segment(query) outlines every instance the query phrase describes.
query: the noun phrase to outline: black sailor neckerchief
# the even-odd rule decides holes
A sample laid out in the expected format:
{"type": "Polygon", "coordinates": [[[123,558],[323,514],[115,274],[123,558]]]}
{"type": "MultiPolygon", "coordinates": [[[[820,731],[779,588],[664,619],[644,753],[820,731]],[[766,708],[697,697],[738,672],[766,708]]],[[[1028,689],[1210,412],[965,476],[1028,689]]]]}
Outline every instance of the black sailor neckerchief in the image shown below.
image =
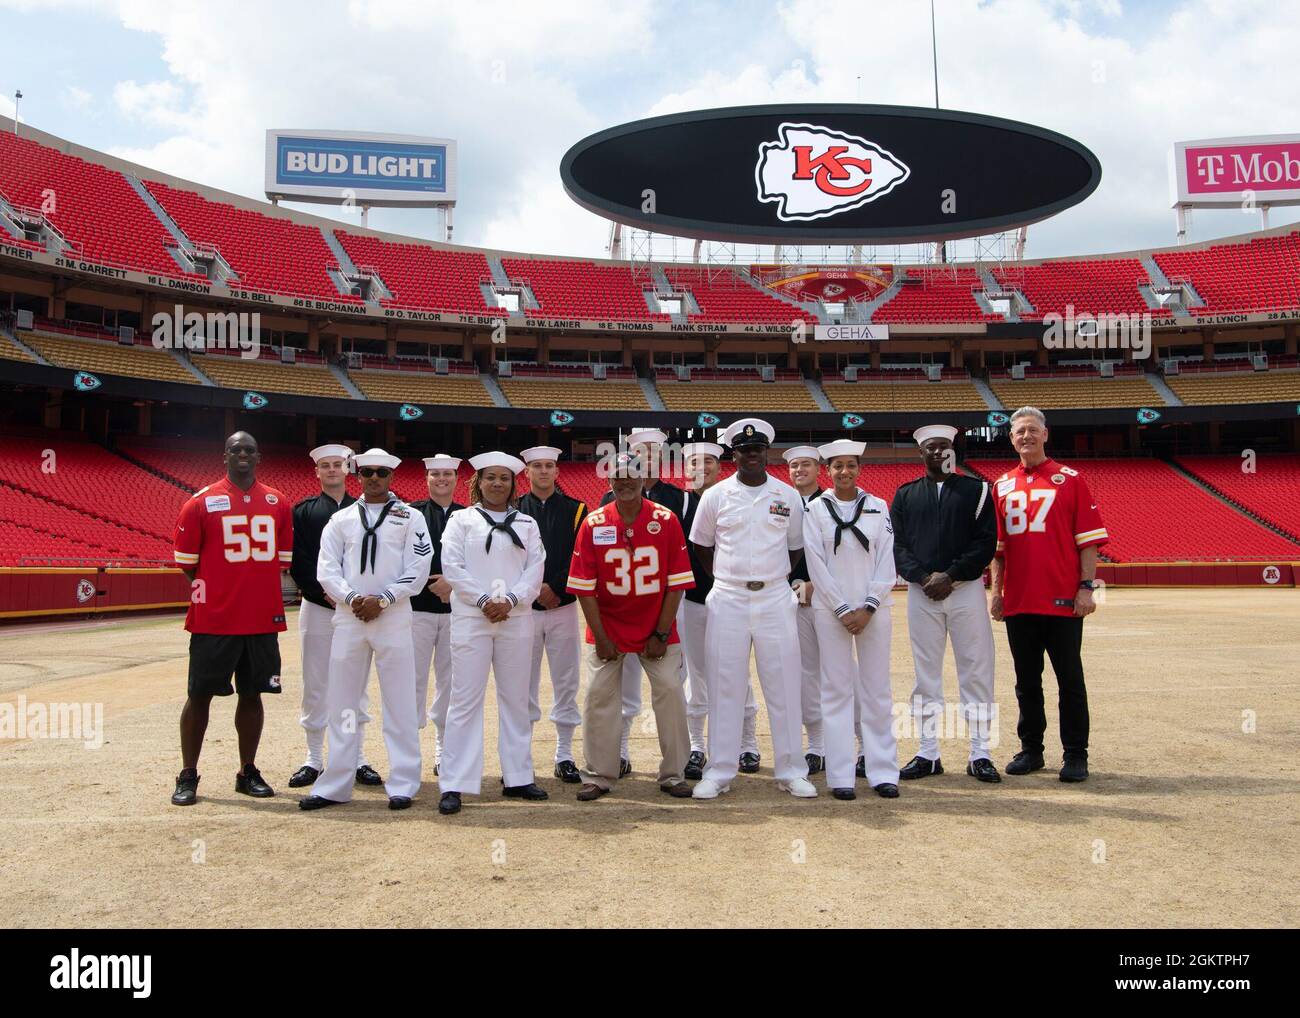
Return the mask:
{"type": "Polygon", "coordinates": [[[869,552],[870,548],[869,540],[855,525],[862,514],[866,503],[866,495],[860,495],[856,504],[854,513],[851,519],[847,521],[843,520],[837,513],[830,495],[821,498],[836,527],[833,545],[833,553],[837,553],[845,530],[849,530],[857,539],[865,550],[869,552]]]}
{"type": "Polygon", "coordinates": [[[518,510],[511,510],[503,521],[499,523],[495,522],[486,510],[476,506],[477,510],[491,529],[486,537],[485,552],[490,553],[491,546],[495,531],[504,531],[518,548],[523,549],[524,545],[521,539],[511,525],[519,514],[518,510]]]}
{"type": "Polygon", "coordinates": [[[383,507],[373,527],[369,525],[364,500],[358,500],[357,505],[360,518],[364,533],[361,545],[360,558],[360,572],[364,574],[367,567],[367,555],[371,571],[375,572],[375,564],[378,542],[378,532],[388,513],[396,503],[396,499],[390,499],[383,507]]]}

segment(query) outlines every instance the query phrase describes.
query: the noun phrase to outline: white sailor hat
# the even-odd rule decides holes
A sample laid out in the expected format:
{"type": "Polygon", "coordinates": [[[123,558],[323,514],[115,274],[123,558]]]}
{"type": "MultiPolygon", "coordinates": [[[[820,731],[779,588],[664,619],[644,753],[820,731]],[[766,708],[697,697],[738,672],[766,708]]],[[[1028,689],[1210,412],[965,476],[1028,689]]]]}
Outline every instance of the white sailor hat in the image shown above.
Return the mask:
{"type": "Polygon", "coordinates": [[[664,445],[667,441],[667,435],[662,430],[651,428],[638,428],[629,432],[627,436],[627,443],[629,447],[639,445],[664,445]]]}
{"type": "Polygon", "coordinates": [[[562,454],[562,450],[555,447],[543,446],[539,446],[524,450],[520,453],[520,457],[526,465],[536,460],[548,460],[555,461],[559,459],[562,454]]]}
{"type": "Polygon", "coordinates": [[[427,457],[423,459],[423,464],[426,470],[443,469],[457,470],[462,462],[460,458],[452,457],[444,453],[439,453],[432,457],[427,457]]]}
{"type": "Polygon", "coordinates": [[[524,463],[516,457],[500,451],[490,451],[471,457],[469,461],[472,468],[477,472],[489,467],[495,466],[506,467],[516,475],[524,469],[524,463]]]}
{"type": "Polygon", "coordinates": [[[827,462],[838,456],[852,456],[862,458],[867,443],[848,439],[841,439],[817,447],[817,453],[827,462]]]}
{"type": "Polygon", "coordinates": [[[353,452],[348,446],[340,444],[325,444],[312,449],[309,454],[313,461],[319,463],[320,459],[335,457],[342,458],[346,462],[353,452]]]}
{"type": "Polygon", "coordinates": [[[727,427],[722,437],[723,443],[733,448],[740,446],[759,444],[770,445],[775,436],[774,430],[769,423],[757,418],[746,418],[735,421],[727,427]]]}
{"type": "Polygon", "coordinates": [[[928,425],[914,430],[913,437],[919,445],[932,438],[944,438],[952,442],[957,434],[958,429],[954,427],[945,425],[928,425]]]}
{"type": "Polygon", "coordinates": [[[357,453],[354,458],[355,465],[359,468],[364,467],[386,467],[394,471],[401,461],[398,457],[394,456],[380,448],[373,448],[361,453],[357,453]]]}
{"type": "Polygon", "coordinates": [[[721,459],[723,452],[722,446],[715,443],[707,442],[697,442],[684,445],[682,448],[683,457],[688,458],[695,455],[707,455],[717,459],[721,459]]]}
{"type": "Polygon", "coordinates": [[[796,446],[784,451],[783,458],[788,464],[797,459],[811,459],[816,460],[820,457],[818,448],[811,446],[805,445],[803,446],[796,446]]]}

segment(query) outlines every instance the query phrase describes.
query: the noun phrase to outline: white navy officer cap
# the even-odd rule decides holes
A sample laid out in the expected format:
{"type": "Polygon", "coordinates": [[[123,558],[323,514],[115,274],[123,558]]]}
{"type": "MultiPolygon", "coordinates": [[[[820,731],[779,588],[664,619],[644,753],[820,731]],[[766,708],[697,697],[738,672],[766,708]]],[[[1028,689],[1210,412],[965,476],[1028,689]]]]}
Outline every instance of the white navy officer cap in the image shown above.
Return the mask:
{"type": "Polygon", "coordinates": [[[562,450],[555,447],[539,446],[524,450],[520,453],[520,457],[524,463],[528,464],[536,460],[544,460],[557,461],[562,454],[562,450]]]}
{"type": "Polygon", "coordinates": [[[951,442],[955,440],[958,429],[951,426],[937,424],[924,426],[915,430],[913,436],[919,446],[931,438],[945,438],[951,442]]]}
{"type": "Polygon", "coordinates": [[[440,453],[432,457],[427,457],[423,459],[423,464],[426,470],[445,469],[457,470],[462,462],[460,458],[452,457],[444,453],[440,453]]]}
{"type": "Polygon", "coordinates": [[[827,462],[838,456],[853,456],[861,458],[866,448],[866,443],[847,439],[841,439],[819,446],[816,451],[827,462]]]}
{"type": "Polygon", "coordinates": [[[355,455],[354,461],[357,468],[366,467],[386,467],[394,471],[402,460],[380,448],[373,448],[355,455]]]}
{"type": "Polygon", "coordinates": [[[480,471],[488,467],[498,466],[508,468],[516,475],[524,469],[524,463],[516,457],[502,451],[491,451],[482,453],[470,458],[470,465],[476,471],[480,471]]]}
{"type": "Polygon", "coordinates": [[[770,423],[757,418],[745,418],[736,421],[727,427],[722,437],[723,443],[733,448],[740,446],[759,444],[770,445],[776,435],[770,423]]]}

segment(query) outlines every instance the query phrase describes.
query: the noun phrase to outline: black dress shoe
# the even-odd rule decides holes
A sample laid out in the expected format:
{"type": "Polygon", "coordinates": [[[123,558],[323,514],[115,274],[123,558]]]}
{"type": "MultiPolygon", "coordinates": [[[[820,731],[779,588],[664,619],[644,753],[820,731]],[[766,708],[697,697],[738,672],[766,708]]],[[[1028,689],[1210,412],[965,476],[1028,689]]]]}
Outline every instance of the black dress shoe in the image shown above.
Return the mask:
{"type": "Polygon", "coordinates": [[[247,765],[244,770],[237,774],[235,788],[236,792],[259,798],[271,797],[275,794],[273,790],[262,778],[259,771],[253,765],[247,765]]]}
{"type": "Polygon", "coordinates": [[[1067,754],[1064,758],[1063,765],[1059,773],[1059,778],[1062,782],[1075,783],[1085,781],[1088,776],[1087,757],[1075,754],[1067,754]]]}
{"type": "Polygon", "coordinates": [[[383,784],[383,778],[371,765],[367,764],[358,768],[356,772],[356,783],[367,786],[377,786],[383,784]]]}
{"type": "Polygon", "coordinates": [[[900,771],[900,778],[906,780],[913,780],[944,773],[940,759],[931,761],[916,755],[900,771]]]}
{"type": "Polygon", "coordinates": [[[561,779],[564,783],[581,783],[582,779],[579,770],[576,765],[572,760],[563,760],[556,763],[554,770],[554,776],[561,779]]]}
{"type": "Polygon", "coordinates": [[[758,753],[741,753],[738,765],[738,769],[740,773],[757,773],[760,769],[760,762],[761,758],[758,753]]]}
{"type": "Polygon", "coordinates": [[[320,796],[312,795],[306,797],[299,802],[299,808],[303,810],[317,810],[342,803],[335,800],[331,800],[320,796]]]}
{"type": "Polygon", "coordinates": [[[832,793],[833,797],[838,800],[856,800],[856,793],[853,788],[833,788],[832,793]]]}
{"type": "Polygon", "coordinates": [[[805,758],[808,768],[808,775],[811,776],[825,771],[825,759],[823,755],[812,753],[806,753],[805,758]]]}
{"type": "Polygon", "coordinates": [[[1002,779],[994,764],[987,757],[968,762],[966,773],[970,776],[976,777],[980,781],[988,783],[1000,783],[1002,779]]]}
{"type": "Polygon", "coordinates": [[[1044,761],[1042,753],[1033,753],[1021,751],[1006,765],[1005,772],[1009,775],[1023,775],[1044,768],[1044,761]]]}
{"type": "Polygon", "coordinates": [[[684,769],[684,778],[697,781],[702,779],[703,770],[707,763],[707,757],[703,752],[697,751],[692,751],[689,756],[687,763],[684,769]]]}
{"type": "Polygon", "coordinates": [[[197,788],[200,778],[197,772],[189,772],[183,771],[177,776],[175,790],[171,799],[172,805],[185,806],[196,804],[197,796],[197,788]]]}
{"type": "Polygon", "coordinates": [[[861,754],[857,759],[855,769],[855,775],[860,778],[866,778],[866,771],[865,756],[861,754]]]}
{"type": "Polygon", "coordinates": [[[388,804],[390,810],[403,810],[409,808],[412,804],[412,798],[404,796],[390,796],[388,804]]]}
{"type": "Polygon", "coordinates": [[[317,769],[308,765],[304,765],[297,770],[291,777],[288,783],[289,787],[294,788],[310,786],[319,778],[321,772],[317,769]]]}
{"type": "Polygon", "coordinates": [[[619,778],[626,777],[632,773],[632,767],[629,760],[625,758],[621,758],[620,763],[619,778]]]}
{"type": "Polygon", "coordinates": [[[531,801],[542,801],[550,798],[547,792],[534,783],[524,785],[503,787],[503,796],[511,798],[521,798],[531,801]]]}
{"type": "Polygon", "coordinates": [[[692,787],[685,781],[681,781],[674,784],[666,784],[660,786],[661,791],[675,798],[688,798],[692,797],[692,787]]]}
{"type": "Polygon", "coordinates": [[[874,789],[881,798],[895,798],[899,797],[899,790],[896,784],[886,782],[875,786],[874,789]]]}
{"type": "Polygon", "coordinates": [[[461,799],[461,794],[455,791],[444,793],[441,797],[438,808],[440,814],[447,815],[458,813],[461,809],[462,804],[461,799]]]}

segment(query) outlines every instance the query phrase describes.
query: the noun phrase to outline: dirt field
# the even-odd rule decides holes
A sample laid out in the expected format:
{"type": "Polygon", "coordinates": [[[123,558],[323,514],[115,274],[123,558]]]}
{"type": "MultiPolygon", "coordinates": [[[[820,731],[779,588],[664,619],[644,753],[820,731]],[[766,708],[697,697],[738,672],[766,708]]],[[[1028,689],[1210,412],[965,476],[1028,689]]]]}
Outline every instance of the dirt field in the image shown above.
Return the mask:
{"type": "MultiPolygon", "coordinates": [[[[712,804],[668,799],[652,781],[657,747],[652,728],[638,722],[631,751],[636,774],[603,800],[583,805],[551,774],[552,728],[540,723],[533,748],[540,781],[553,799],[533,806],[496,796],[495,722],[489,697],[487,794],[450,819],[436,814],[437,786],[428,779],[413,810],[390,813],[382,789],[360,789],[353,805],[304,815],[286,778],[302,761],[296,628],[282,638],[286,695],[270,698],[259,766],[279,794],[260,802],[234,794],[233,699],[214,702],[198,806],[180,810],[167,802],[178,765],[177,718],[184,696],[186,639],[177,618],[0,630],[0,702],[103,704],[104,744],[97,749],[69,739],[0,739],[0,911],[13,926],[782,926],[1296,926],[1300,918],[1293,887],[1300,857],[1300,594],[1294,590],[1114,591],[1086,626],[1084,650],[1092,708],[1092,779],[1083,786],[1063,786],[1052,769],[987,787],[964,775],[965,746],[944,742],[945,776],[904,784],[899,800],[883,801],[860,785],[855,803],[821,798],[800,802],[775,789],[769,765],[712,804]]],[[[1001,742],[993,756],[1000,769],[1017,748],[1012,671],[1001,626],[996,626],[1001,742]]],[[[896,701],[906,701],[912,684],[903,595],[895,594],[893,674],[896,701]]],[[[386,758],[377,723],[366,737],[371,760],[383,771],[386,758]]],[[[1049,766],[1059,758],[1054,697],[1049,694],[1049,766]]],[[[771,763],[765,714],[758,721],[766,765],[771,763]]],[[[911,757],[915,739],[900,742],[900,763],[911,757]]],[[[956,697],[950,654],[947,689],[956,697]]]]}

